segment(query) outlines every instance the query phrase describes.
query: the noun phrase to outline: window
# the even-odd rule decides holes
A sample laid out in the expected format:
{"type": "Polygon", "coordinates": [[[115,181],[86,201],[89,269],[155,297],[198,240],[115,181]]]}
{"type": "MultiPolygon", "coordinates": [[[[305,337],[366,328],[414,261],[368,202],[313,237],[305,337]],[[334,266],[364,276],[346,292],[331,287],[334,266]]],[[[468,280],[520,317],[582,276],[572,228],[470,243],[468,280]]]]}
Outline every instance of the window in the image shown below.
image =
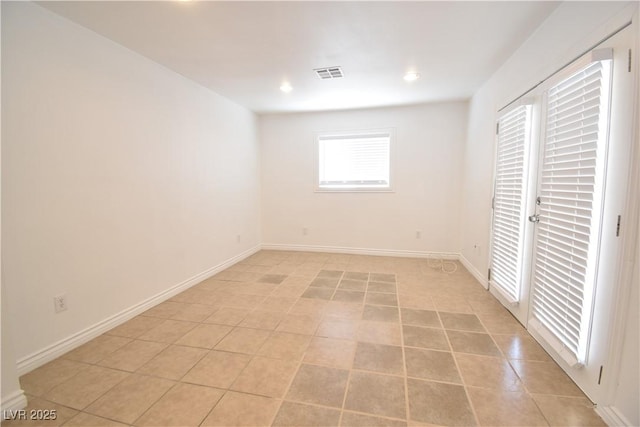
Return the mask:
{"type": "Polygon", "coordinates": [[[342,133],[327,133],[319,134],[317,138],[318,167],[317,182],[317,190],[322,191],[391,191],[390,172],[390,154],[392,135],[391,130],[378,130],[376,131],[366,131],[342,133]]]}

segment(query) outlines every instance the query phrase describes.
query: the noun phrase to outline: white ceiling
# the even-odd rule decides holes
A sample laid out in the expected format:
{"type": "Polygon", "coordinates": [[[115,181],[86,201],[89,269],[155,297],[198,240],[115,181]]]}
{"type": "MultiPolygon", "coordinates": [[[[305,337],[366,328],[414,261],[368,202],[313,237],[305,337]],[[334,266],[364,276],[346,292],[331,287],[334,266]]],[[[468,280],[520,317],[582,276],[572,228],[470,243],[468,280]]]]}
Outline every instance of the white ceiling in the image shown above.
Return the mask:
{"type": "Polygon", "coordinates": [[[122,2],[116,1],[40,2],[38,3],[171,69],[256,112],[306,111],[399,105],[467,98],[499,67],[557,6],[557,2],[524,1],[504,2],[252,2],[158,1],[122,2]],[[312,69],[340,65],[346,77],[336,80],[320,80],[312,69]],[[404,82],[403,75],[408,71],[418,71],[422,77],[414,83],[404,82]],[[284,80],[291,84],[294,90],[286,95],[278,89],[284,80]]]}

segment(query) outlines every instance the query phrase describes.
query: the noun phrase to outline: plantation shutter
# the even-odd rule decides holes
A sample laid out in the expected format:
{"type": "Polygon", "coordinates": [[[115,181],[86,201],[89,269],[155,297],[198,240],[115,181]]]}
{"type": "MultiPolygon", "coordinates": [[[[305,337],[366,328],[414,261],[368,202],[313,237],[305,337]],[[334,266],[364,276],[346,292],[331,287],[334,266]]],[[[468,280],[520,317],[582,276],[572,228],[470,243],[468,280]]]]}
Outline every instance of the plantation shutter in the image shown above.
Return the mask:
{"type": "Polygon", "coordinates": [[[333,135],[319,136],[318,140],[319,158],[319,188],[368,188],[382,188],[389,187],[390,165],[390,133],[380,132],[348,135],[333,135]]]}
{"type": "Polygon", "coordinates": [[[547,91],[546,114],[539,188],[540,203],[536,239],[536,257],[534,263],[532,306],[533,327],[542,333],[563,357],[573,365],[584,364],[589,334],[595,279],[603,187],[611,77],[611,60],[591,62],[547,91]]]}
{"type": "Polygon", "coordinates": [[[514,303],[520,301],[520,291],[522,279],[522,264],[525,218],[526,178],[526,164],[531,124],[531,105],[521,105],[499,117],[494,190],[494,206],[491,251],[491,285],[498,289],[507,300],[514,303]]]}

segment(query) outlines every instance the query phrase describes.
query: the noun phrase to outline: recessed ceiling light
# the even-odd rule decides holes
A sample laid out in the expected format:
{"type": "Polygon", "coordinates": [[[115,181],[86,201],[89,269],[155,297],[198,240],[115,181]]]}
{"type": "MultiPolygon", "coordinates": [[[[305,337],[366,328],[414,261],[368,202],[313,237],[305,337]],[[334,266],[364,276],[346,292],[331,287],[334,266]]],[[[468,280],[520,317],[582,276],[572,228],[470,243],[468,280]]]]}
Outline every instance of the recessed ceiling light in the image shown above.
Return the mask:
{"type": "Polygon", "coordinates": [[[409,72],[405,74],[404,79],[405,81],[410,82],[416,81],[416,80],[420,78],[420,74],[416,72],[409,72]]]}
{"type": "Polygon", "coordinates": [[[280,90],[286,93],[287,93],[291,92],[293,88],[292,87],[289,83],[285,82],[280,86],[280,90]]]}

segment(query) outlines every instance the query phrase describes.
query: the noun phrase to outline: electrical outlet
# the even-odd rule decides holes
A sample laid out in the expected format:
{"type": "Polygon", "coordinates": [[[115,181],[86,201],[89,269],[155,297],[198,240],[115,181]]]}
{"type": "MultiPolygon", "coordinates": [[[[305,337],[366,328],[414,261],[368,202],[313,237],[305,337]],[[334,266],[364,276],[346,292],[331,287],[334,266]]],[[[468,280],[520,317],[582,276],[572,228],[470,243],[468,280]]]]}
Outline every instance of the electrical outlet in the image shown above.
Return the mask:
{"type": "Polygon", "coordinates": [[[304,235],[308,235],[308,228],[306,227],[305,226],[302,230],[302,234],[304,235]]]}
{"type": "Polygon", "coordinates": [[[54,307],[55,313],[59,313],[67,310],[68,308],[67,302],[67,298],[66,294],[62,294],[54,297],[54,307]]]}
{"type": "Polygon", "coordinates": [[[416,239],[421,239],[421,232],[422,231],[418,230],[416,232],[416,239]]]}
{"type": "Polygon", "coordinates": [[[239,244],[241,241],[241,236],[242,235],[238,234],[236,239],[239,244]]]}

